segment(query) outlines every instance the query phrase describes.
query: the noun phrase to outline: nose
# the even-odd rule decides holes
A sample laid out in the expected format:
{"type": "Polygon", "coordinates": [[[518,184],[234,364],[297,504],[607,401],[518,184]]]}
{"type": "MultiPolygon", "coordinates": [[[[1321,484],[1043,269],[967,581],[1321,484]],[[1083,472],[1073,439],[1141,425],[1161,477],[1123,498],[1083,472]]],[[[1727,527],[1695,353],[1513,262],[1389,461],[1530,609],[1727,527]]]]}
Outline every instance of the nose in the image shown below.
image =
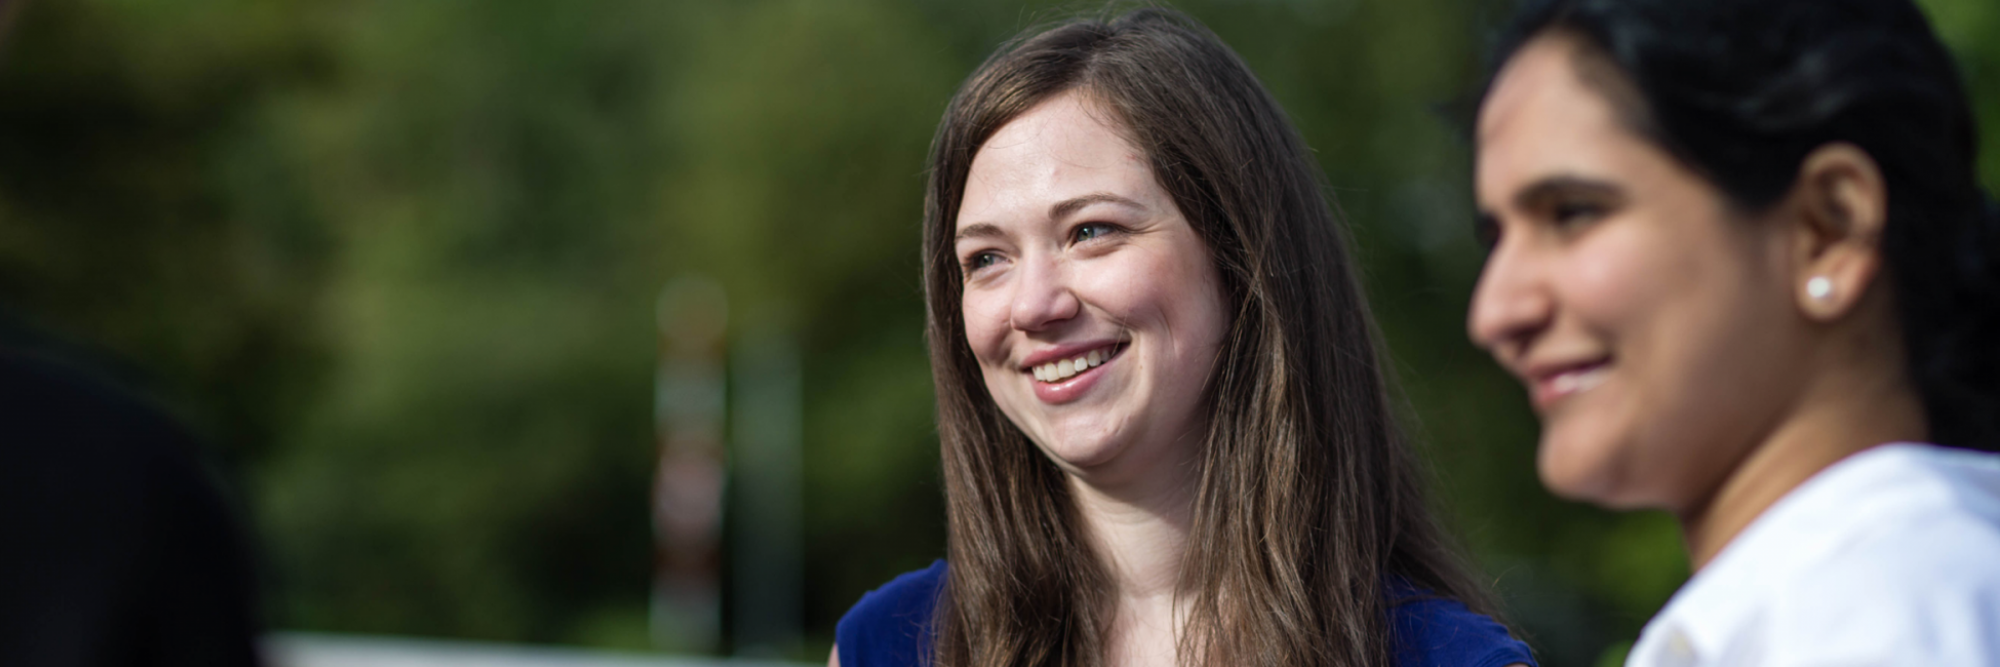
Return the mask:
{"type": "Polygon", "coordinates": [[[1481,272],[1473,297],[1468,319],[1468,334],[1472,341],[1497,357],[1522,348],[1549,325],[1555,309],[1554,300],[1541,276],[1540,263],[1520,246],[1503,241],[1490,257],[1481,272]]]}
{"type": "Polygon", "coordinates": [[[1055,258],[1044,255],[1040,257],[1024,257],[1018,267],[1017,280],[1010,311],[1010,325],[1020,331],[1041,331],[1076,316],[1080,309],[1080,302],[1068,284],[1063,267],[1055,258]]]}

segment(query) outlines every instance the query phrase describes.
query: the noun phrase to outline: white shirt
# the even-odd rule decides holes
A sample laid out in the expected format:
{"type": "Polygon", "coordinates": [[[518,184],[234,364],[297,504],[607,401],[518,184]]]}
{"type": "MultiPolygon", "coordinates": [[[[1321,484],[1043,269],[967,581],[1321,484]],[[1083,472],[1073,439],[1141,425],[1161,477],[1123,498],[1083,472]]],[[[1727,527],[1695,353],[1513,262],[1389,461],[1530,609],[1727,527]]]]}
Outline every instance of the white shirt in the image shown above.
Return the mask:
{"type": "Polygon", "coordinates": [[[1770,506],[1676,593],[1661,612],[1648,623],[1628,658],[1627,667],[1851,665],[2000,666],[2000,455],[1897,442],[1870,448],[1828,467],[1770,506]]]}

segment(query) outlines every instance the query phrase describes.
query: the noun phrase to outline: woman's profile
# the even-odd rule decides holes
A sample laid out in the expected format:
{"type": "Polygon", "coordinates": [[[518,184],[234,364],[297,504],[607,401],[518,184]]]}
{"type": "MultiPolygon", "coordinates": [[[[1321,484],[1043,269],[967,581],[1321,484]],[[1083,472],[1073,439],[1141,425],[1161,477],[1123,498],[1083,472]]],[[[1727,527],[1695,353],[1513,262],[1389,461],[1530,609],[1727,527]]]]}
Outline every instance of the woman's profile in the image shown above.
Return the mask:
{"type": "Polygon", "coordinates": [[[1561,0],[1529,3],[1502,47],[1477,120],[1476,184],[1482,237],[1492,246],[1469,313],[1470,336],[1527,385],[1542,422],[1538,464],[1543,483],[1558,494],[1616,508],[1662,508],[1679,518],[1695,574],[1648,625],[1630,655],[1630,665],[2000,665],[2000,457],[1986,451],[2000,445],[2000,217],[1976,184],[1976,127],[1951,58],[1909,0],[1561,0]]]}
{"type": "Polygon", "coordinates": [[[1004,46],[966,81],[950,103],[933,143],[922,245],[948,515],[948,560],[899,578],[863,598],[840,622],[832,664],[973,666],[1186,664],[1207,665],[1503,665],[1533,662],[1526,648],[1488,615],[1486,597],[1455,558],[1426,503],[1418,464],[1396,425],[1374,327],[1316,165],[1278,106],[1233,52],[1192,20],[1167,10],[1142,9],[1105,21],[1075,20],[1004,46]]]}

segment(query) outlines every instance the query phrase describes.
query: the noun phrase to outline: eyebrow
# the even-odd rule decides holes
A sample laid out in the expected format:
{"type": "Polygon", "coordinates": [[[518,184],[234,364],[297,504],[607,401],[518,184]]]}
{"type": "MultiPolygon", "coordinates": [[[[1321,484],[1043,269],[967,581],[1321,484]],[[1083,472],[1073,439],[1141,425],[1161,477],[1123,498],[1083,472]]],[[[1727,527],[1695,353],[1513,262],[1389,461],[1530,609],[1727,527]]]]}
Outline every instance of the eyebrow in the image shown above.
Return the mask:
{"type": "Polygon", "coordinates": [[[1059,202],[1050,207],[1048,217],[1052,220],[1059,220],[1067,217],[1084,208],[1093,204],[1104,203],[1114,204],[1138,210],[1145,210],[1145,206],[1129,198],[1106,192],[1098,192],[1080,196],[1059,202]]]}
{"type": "Polygon", "coordinates": [[[1556,175],[1539,180],[1519,190],[1513,198],[1515,206],[1522,209],[1533,209],[1546,205],[1549,201],[1565,195],[1571,195],[1579,193],[1603,197],[1623,197],[1623,190],[1611,182],[1574,175],[1556,175]]]}
{"type": "MultiPolygon", "coordinates": [[[[1143,211],[1147,209],[1144,205],[1129,198],[1106,192],[1098,192],[1067,199],[1052,205],[1047,213],[1050,220],[1060,220],[1094,204],[1113,204],[1143,211]]],[[[991,223],[976,223],[959,229],[955,234],[954,242],[975,238],[989,238],[1004,237],[1005,233],[1001,228],[991,223]]]]}
{"type": "Polygon", "coordinates": [[[989,223],[978,223],[964,227],[956,232],[954,243],[973,238],[997,238],[1005,236],[1004,232],[996,225],[989,223]]]}

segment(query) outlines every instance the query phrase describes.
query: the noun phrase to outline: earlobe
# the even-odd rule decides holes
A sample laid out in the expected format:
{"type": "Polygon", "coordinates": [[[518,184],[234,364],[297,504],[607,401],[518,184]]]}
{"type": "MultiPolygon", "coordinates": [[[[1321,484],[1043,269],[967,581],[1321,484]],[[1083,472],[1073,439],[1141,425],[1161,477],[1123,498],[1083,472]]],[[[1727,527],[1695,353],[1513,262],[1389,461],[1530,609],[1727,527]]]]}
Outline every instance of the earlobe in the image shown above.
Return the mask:
{"type": "Polygon", "coordinates": [[[1814,320],[1830,322],[1850,312],[1875,279],[1881,263],[1881,239],[1887,220],[1887,191],[1879,166],[1866,152],[1850,143],[1834,143],[1816,149],[1803,160],[1793,196],[1799,204],[1801,230],[1796,251],[1795,291],[1801,311],[1814,320]]]}

